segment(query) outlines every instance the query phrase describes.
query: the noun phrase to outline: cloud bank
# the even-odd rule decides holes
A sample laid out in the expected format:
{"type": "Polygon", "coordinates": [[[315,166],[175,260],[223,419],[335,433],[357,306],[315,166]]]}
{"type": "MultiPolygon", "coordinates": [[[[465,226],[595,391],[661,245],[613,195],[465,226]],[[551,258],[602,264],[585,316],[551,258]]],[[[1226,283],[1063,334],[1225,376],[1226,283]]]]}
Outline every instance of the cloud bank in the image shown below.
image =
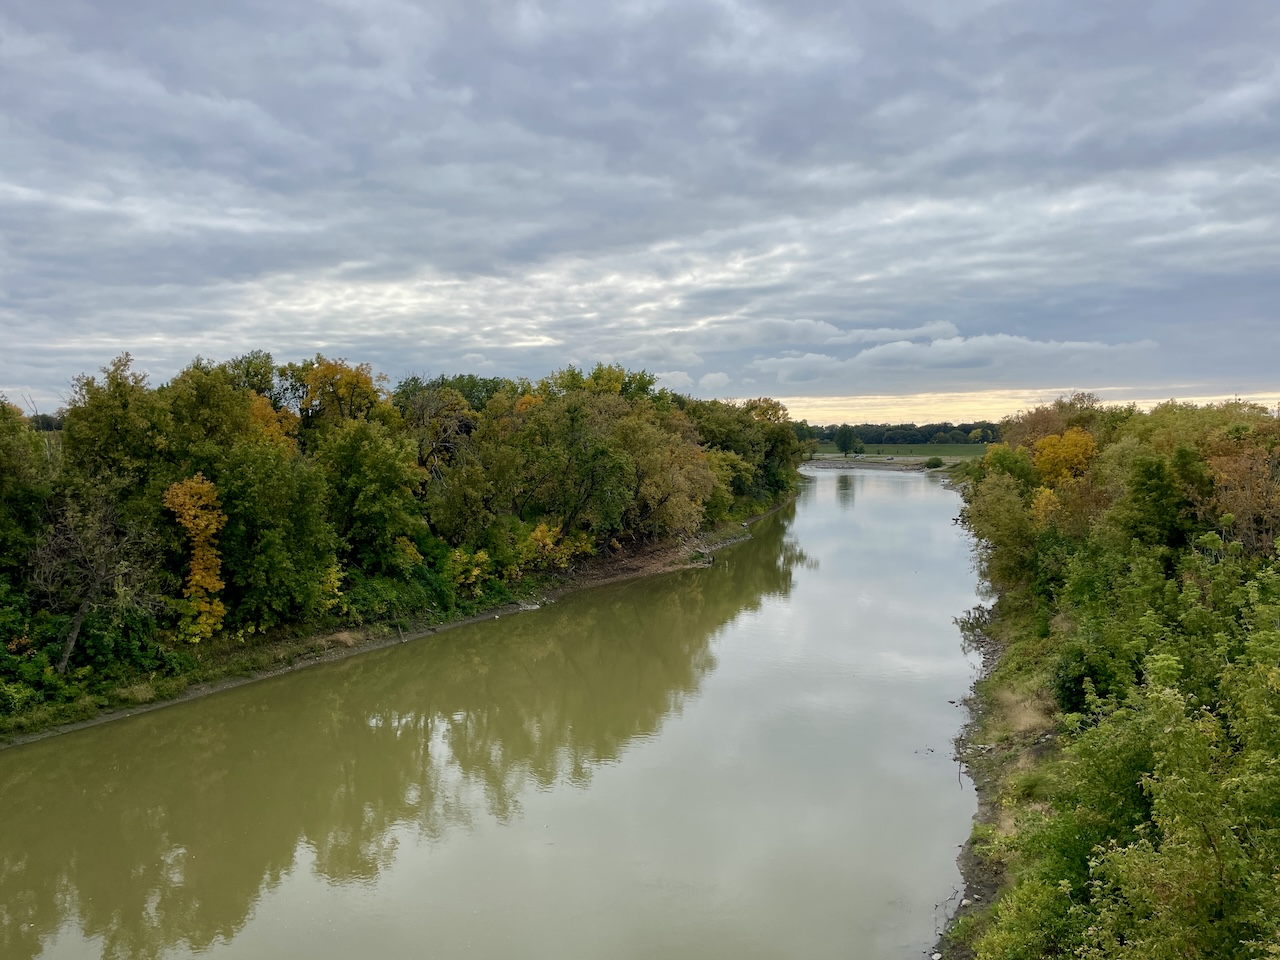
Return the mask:
{"type": "Polygon", "coordinates": [[[568,363],[615,361],[659,371],[665,384],[706,394],[804,393],[831,396],[1125,384],[1160,396],[1166,384],[1198,383],[1205,393],[1271,389],[1280,334],[1280,9],[1270,0],[1120,4],[1091,0],[802,0],[650,0],[626,4],[377,0],[315,4],[239,0],[198,8],[138,1],[74,6],[13,0],[0,11],[0,385],[53,406],[70,378],[127,349],[159,379],[199,354],[219,358],[262,347],[287,360],[321,352],[370,361],[390,374],[459,371],[537,375],[568,363]]]}

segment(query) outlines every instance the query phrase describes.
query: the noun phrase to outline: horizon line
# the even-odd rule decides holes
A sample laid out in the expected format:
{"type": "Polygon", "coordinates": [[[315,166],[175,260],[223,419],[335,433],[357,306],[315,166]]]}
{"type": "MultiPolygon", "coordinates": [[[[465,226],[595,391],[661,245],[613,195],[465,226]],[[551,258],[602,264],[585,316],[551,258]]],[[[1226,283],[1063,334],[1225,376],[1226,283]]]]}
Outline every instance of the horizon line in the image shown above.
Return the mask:
{"type": "Polygon", "coordinates": [[[1201,405],[1235,400],[1258,403],[1272,410],[1280,410],[1280,392],[1217,392],[1205,389],[1205,384],[1170,385],[1159,397],[1152,388],[1121,387],[1067,388],[1012,388],[976,391],[943,391],[896,395],[880,394],[833,396],[775,396],[787,408],[793,419],[824,425],[835,423],[921,423],[995,421],[1075,393],[1091,393],[1111,404],[1134,404],[1145,411],[1170,400],[1201,405]]]}

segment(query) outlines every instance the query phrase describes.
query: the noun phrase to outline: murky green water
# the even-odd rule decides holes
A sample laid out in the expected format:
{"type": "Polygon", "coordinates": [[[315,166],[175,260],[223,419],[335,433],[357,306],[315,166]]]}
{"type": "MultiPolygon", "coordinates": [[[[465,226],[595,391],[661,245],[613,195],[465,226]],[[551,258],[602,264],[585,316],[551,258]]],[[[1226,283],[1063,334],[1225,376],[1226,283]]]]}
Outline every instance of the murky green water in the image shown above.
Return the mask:
{"type": "Polygon", "coordinates": [[[824,473],[812,479],[795,506],[756,525],[752,541],[720,552],[713,567],[587,591],[546,607],[0,753],[0,957],[31,957],[582,958],[916,958],[930,945],[959,879],[954,861],[976,801],[949,754],[973,668],[951,619],[975,602],[967,546],[952,522],[956,496],[920,474],[824,473]]]}

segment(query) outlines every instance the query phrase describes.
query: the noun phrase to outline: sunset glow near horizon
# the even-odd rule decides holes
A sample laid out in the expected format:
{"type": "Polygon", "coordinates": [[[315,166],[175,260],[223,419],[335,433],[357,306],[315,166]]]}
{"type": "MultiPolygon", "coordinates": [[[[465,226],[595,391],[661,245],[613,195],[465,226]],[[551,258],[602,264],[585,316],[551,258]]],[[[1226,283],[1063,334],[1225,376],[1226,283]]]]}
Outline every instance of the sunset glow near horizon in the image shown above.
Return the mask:
{"type": "MultiPolygon", "coordinates": [[[[787,408],[793,419],[806,421],[814,425],[827,425],[835,423],[957,423],[984,420],[992,422],[1078,392],[1074,389],[1008,390],[966,393],[924,394],[901,396],[797,397],[777,397],[787,408]]],[[[1138,396],[1122,388],[1099,388],[1091,391],[1106,404],[1135,404],[1139,409],[1147,410],[1171,400],[1182,403],[1215,404],[1236,400],[1258,404],[1280,415],[1280,390],[1270,394],[1230,395],[1203,395],[1184,393],[1158,398],[1138,396]]]]}

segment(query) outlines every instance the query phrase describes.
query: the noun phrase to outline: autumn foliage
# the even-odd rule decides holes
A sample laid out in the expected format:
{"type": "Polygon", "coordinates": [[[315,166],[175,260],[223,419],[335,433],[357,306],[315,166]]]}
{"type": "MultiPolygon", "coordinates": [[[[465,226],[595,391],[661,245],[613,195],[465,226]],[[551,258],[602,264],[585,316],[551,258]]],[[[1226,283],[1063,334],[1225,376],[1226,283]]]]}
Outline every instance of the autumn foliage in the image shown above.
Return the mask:
{"type": "Polygon", "coordinates": [[[1034,442],[1033,462],[1045,485],[1052,489],[1071,479],[1081,477],[1097,454],[1097,446],[1093,436],[1079,427],[1072,427],[1060,434],[1051,434],[1034,442]]]}
{"type": "Polygon", "coordinates": [[[261,350],[219,364],[199,358],[167,382],[154,387],[126,354],[74,382],[69,408],[40,423],[0,399],[0,719],[43,706],[91,702],[133,678],[178,677],[215,652],[302,632],[375,621],[436,622],[508,601],[533,580],[568,569],[604,545],[682,536],[704,525],[760,512],[793,489],[800,450],[784,407],[774,401],[702,401],[656,389],[653,375],[602,363],[587,371],[569,367],[538,380],[475,377],[408,377],[394,388],[370,364],[323,356],[281,365],[261,350]]]}
{"type": "Polygon", "coordinates": [[[967,928],[978,960],[1017,960],[1046,957],[1123,958],[1206,957],[1242,960],[1280,955],[1280,455],[1280,421],[1266,408],[1237,402],[1202,407],[1171,402],[1146,413],[1079,394],[1009,419],[1000,428],[1008,443],[993,447],[968,473],[962,519],[976,537],[980,570],[998,599],[973,619],[1004,651],[991,683],[1003,698],[1054,704],[1053,727],[1032,741],[1014,731],[1002,734],[1007,759],[999,828],[979,848],[1006,871],[1010,886],[988,916],[967,928]]]}
{"type": "Polygon", "coordinates": [[[176,515],[177,521],[186,533],[190,546],[189,570],[183,594],[186,601],[180,625],[180,633],[191,642],[207,641],[221,626],[226,610],[218,596],[226,584],[220,579],[221,561],[216,544],[216,536],[226,523],[227,517],[221,511],[215,485],[198,472],[194,477],[174,483],[163,494],[163,504],[176,515]]]}

